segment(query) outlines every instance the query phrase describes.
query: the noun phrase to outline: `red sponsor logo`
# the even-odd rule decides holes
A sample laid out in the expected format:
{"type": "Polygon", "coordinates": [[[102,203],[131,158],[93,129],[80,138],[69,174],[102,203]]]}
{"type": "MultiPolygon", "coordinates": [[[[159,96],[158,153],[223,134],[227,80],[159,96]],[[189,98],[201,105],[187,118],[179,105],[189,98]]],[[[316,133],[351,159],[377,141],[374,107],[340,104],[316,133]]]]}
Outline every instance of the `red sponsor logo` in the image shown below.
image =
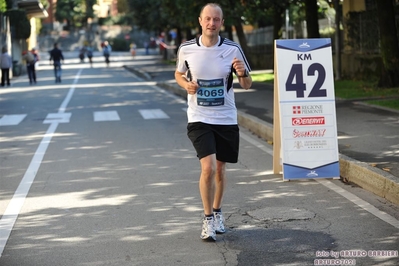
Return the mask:
{"type": "Polygon", "coordinates": [[[305,138],[318,137],[322,137],[325,135],[326,131],[326,129],[310,130],[301,131],[301,130],[294,129],[293,132],[293,137],[296,138],[305,138]]]}
{"type": "Polygon", "coordinates": [[[301,106],[292,106],[293,115],[294,114],[301,114],[301,106]]]}
{"type": "Polygon", "coordinates": [[[325,117],[295,117],[297,118],[292,118],[292,125],[295,126],[299,126],[316,125],[324,125],[325,123],[325,117]]]}

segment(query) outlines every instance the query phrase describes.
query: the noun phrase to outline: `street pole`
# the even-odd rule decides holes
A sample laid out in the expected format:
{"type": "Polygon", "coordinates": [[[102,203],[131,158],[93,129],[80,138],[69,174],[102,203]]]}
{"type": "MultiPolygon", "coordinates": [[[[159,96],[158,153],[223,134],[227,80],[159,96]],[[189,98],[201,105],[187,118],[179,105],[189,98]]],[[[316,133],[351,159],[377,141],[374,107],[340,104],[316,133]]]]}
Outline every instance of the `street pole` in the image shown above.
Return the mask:
{"type": "Polygon", "coordinates": [[[285,24],[286,32],[286,39],[289,39],[289,11],[290,10],[286,9],[285,19],[286,25],[285,24]]]}

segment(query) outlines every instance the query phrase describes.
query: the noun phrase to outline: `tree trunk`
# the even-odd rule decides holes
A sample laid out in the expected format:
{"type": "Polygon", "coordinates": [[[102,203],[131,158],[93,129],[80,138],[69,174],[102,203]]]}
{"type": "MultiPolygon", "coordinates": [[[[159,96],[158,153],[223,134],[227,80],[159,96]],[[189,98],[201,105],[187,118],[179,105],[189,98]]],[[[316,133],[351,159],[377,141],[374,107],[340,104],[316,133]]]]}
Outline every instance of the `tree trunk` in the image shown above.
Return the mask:
{"type": "Polygon", "coordinates": [[[183,36],[182,29],[180,27],[176,27],[176,35],[175,44],[178,48],[179,47],[183,40],[183,36]]]}
{"type": "Polygon", "coordinates": [[[379,87],[395,87],[399,86],[399,50],[398,39],[395,21],[394,0],[379,0],[376,1],[379,31],[380,37],[380,43],[381,55],[384,69],[382,71],[379,82],[379,87]]]}
{"type": "Polygon", "coordinates": [[[228,35],[228,39],[233,40],[233,33],[232,26],[228,25],[229,26],[225,26],[225,31],[228,35]]]}
{"type": "Polygon", "coordinates": [[[341,15],[340,0],[334,0],[334,8],[336,13],[335,18],[335,54],[336,60],[335,79],[340,81],[341,77],[341,70],[342,66],[341,61],[341,32],[340,27],[341,19],[341,15]]]}
{"type": "Polygon", "coordinates": [[[318,19],[318,9],[317,0],[305,0],[306,19],[307,27],[308,38],[320,38],[319,28],[318,19]]]}
{"type": "Polygon", "coordinates": [[[274,5],[273,8],[273,37],[276,41],[276,39],[280,39],[282,37],[281,30],[283,24],[282,19],[282,15],[285,11],[285,9],[280,7],[279,5],[274,5]]]}
{"type": "Polygon", "coordinates": [[[251,65],[251,59],[249,55],[249,49],[245,35],[243,29],[243,27],[239,19],[239,23],[235,23],[237,24],[235,25],[234,26],[236,30],[236,33],[239,40],[240,45],[250,65],[251,65]]]}

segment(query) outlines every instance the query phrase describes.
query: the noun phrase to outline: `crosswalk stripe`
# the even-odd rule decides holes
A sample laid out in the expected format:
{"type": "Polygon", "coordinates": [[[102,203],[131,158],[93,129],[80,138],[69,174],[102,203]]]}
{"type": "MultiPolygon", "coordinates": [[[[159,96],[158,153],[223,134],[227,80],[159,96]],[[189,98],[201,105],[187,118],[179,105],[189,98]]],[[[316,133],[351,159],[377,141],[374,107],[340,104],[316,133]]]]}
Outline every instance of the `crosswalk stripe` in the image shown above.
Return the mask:
{"type": "MultiPolygon", "coordinates": [[[[93,112],[94,120],[95,122],[112,121],[119,121],[121,120],[117,111],[97,111],[93,112]]],[[[43,122],[43,124],[60,123],[69,123],[72,113],[49,113],[43,122]]],[[[144,119],[168,119],[170,118],[163,110],[159,109],[142,109],[138,110],[141,115],[144,119]]],[[[25,118],[28,114],[15,114],[11,115],[4,115],[0,120],[0,126],[14,126],[20,124],[25,118]]],[[[182,108],[183,111],[186,111],[186,108],[182,108]]]]}
{"type": "Polygon", "coordinates": [[[98,112],[94,112],[94,121],[98,122],[107,121],[119,121],[120,119],[120,118],[117,111],[96,111],[98,112]]]}
{"type": "Polygon", "coordinates": [[[143,109],[139,110],[140,113],[144,119],[166,119],[170,118],[167,114],[160,109],[143,109]]]}
{"type": "Polygon", "coordinates": [[[70,121],[71,113],[49,113],[46,118],[43,122],[43,124],[60,123],[69,123],[70,121]]]}
{"type": "Polygon", "coordinates": [[[28,115],[24,114],[18,114],[14,115],[4,115],[0,120],[0,126],[8,126],[17,125],[28,115]]]}

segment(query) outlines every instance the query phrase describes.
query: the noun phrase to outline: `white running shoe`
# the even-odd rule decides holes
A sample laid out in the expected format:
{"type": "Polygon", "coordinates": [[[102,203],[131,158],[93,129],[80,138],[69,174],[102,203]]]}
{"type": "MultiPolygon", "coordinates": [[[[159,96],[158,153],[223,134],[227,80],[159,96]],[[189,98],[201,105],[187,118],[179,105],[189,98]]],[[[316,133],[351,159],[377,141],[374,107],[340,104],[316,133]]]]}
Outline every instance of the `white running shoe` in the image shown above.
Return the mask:
{"type": "Polygon", "coordinates": [[[204,217],[203,221],[201,237],[202,240],[211,241],[216,241],[216,235],[214,226],[215,222],[214,218],[212,217],[204,217]]]}
{"type": "Polygon", "coordinates": [[[214,212],[215,222],[215,232],[218,234],[222,234],[226,232],[224,224],[224,218],[222,213],[220,212],[214,212]]]}

